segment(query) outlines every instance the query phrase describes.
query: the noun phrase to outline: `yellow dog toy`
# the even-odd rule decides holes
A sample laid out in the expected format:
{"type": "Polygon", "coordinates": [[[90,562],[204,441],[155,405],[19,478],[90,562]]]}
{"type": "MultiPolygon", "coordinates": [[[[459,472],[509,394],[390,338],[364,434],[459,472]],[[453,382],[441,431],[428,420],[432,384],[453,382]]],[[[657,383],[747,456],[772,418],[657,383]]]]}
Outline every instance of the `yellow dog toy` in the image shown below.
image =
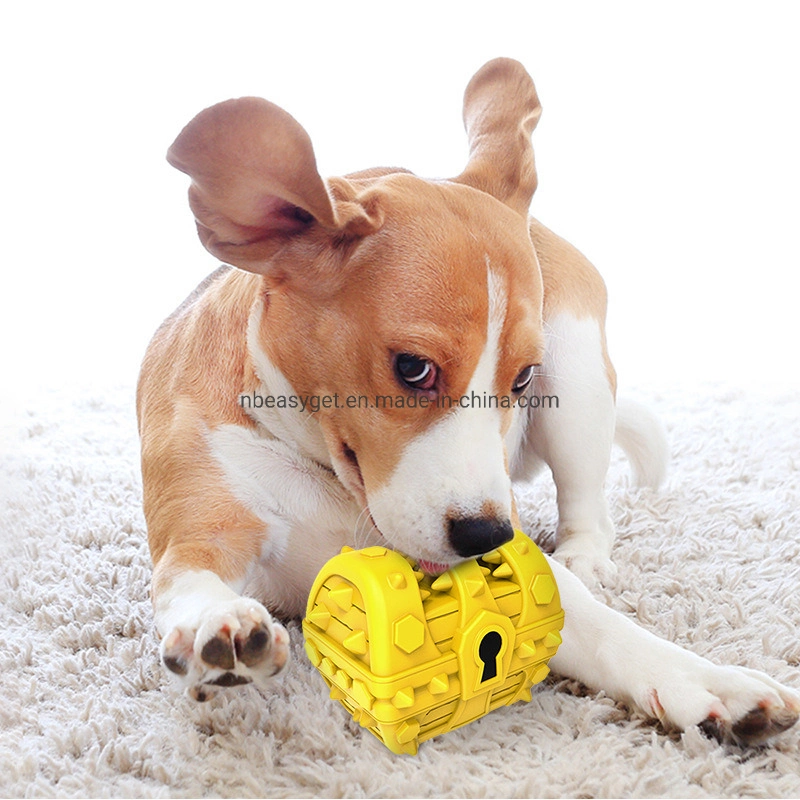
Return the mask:
{"type": "Polygon", "coordinates": [[[329,686],[331,698],[340,701],[357,722],[377,736],[392,752],[416,754],[420,742],[468,723],[501,706],[531,699],[530,688],[549,674],[547,663],[559,647],[564,616],[553,574],[543,554],[529,538],[517,530],[512,541],[477,559],[465,562],[434,578],[423,574],[414,561],[384,547],[372,547],[361,550],[346,548],[323,567],[312,588],[303,625],[306,652],[329,686]]]}

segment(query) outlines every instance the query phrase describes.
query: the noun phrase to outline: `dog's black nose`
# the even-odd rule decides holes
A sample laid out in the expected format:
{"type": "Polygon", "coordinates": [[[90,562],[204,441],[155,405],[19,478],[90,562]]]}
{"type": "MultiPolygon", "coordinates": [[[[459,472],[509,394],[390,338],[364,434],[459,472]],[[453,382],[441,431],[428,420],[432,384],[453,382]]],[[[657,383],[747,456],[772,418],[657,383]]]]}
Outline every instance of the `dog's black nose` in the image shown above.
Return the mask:
{"type": "Polygon", "coordinates": [[[460,557],[470,557],[484,554],[506,543],[512,539],[514,534],[513,529],[509,521],[483,517],[466,517],[450,519],[449,524],[449,538],[451,546],[460,557]]]}

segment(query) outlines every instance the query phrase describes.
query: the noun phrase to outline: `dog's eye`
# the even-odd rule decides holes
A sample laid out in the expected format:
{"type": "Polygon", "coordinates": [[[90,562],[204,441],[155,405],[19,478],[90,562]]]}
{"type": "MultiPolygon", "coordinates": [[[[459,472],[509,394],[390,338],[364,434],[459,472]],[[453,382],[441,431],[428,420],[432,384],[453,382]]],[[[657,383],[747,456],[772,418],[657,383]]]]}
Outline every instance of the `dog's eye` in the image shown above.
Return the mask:
{"type": "Polygon", "coordinates": [[[530,365],[522,370],[518,375],[513,383],[512,390],[515,393],[520,393],[526,389],[531,382],[535,372],[535,365],[530,365]]]}
{"type": "Polygon", "coordinates": [[[400,382],[410,389],[429,390],[433,388],[436,382],[437,374],[437,369],[433,361],[408,353],[401,353],[395,357],[395,369],[400,382]]]}

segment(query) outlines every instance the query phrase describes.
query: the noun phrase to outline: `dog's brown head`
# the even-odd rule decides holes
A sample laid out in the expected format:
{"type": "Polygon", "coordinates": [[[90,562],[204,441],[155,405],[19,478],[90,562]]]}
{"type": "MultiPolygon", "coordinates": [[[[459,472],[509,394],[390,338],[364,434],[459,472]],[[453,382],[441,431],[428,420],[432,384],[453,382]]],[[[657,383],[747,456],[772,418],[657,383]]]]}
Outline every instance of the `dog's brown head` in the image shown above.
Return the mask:
{"type": "Polygon", "coordinates": [[[197,115],[169,149],[169,162],[192,177],[190,201],[203,245],[221,260],[264,277],[264,305],[251,349],[261,353],[253,359],[284,379],[295,395],[330,398],[314,416],[322,430],[333,468],[346,487],[367,506],[378,528],[392,545],[438,568],[492,549],[511,538],[511,491],[503,440],[512,422],[514,400],[526,388],[543,349],[541,275],[528,232],[527,211],[537,182],[530,136],[541,110],[532,80],[518,62],[500,58],[484,66],[471,81],[465,93],[464,114],[471,154],[465,172],[450,181],[429,181],[395,170],[374,170],[324,182],[318,174],[309,136],[290,115],[266,101],[248,98],[221,103],[197,115]]]}

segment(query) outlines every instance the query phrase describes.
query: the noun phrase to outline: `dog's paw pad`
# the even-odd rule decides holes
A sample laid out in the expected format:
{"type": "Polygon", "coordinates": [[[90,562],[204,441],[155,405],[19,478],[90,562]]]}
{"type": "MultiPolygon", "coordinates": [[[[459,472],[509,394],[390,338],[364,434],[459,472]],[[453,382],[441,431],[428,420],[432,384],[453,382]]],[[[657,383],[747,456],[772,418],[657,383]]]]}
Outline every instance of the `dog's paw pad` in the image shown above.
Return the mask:
{"type": "Polygon", "coordinates": [[[186,676],[189,672],[191,660],[193,656],[193,648],[192,637],[180,628],[176,628],[166,637],[162,645],[162,660],[165,667],[171,672],[179,676],[186,676]]]}
{"type": "Polygon", "coordinates": [[[716,666],[702,660],[695,660],[688,670],[675,669],[663,691],[658,692],[662,704],[666,709],[667,722],[682,730],[696,724],[703,734],[722,743],[741,745],[758,745],[792,727],[800,718],[800,696],[793,690],[780,684],[765,674],[748,668],[716,666]],[[674,678],[682,672],[680,681],[674,678]]]}
{"type": "Polygon", "coordinates": [[[205,685],[210,685],[222,687],[228,687],[244,685],[251,683],[252,679],[248,677],[229,672],[227,672],[205,685]]]}
{"type": "Polygon", "coordinates": [[[699,723],[698,727],[705,737],[709,739],[714,739],[721,743],[724,739],[724,726],[720,718],[714,716],[710,716],[700,723],[699,723]]]}
{"type": "Polygon", "coordinates": [[[208,640],[203,646],[200,654],[203,661],[210,666],[228,670],[233,670],[235,663],[234,650],[230,638],[223,635],[217,635],[208,640]]]}
{"type": "Polygon", "coordinates": [[[710,716],[699,725],[700,729],[705,735],[722,743],[731,743],[741,745],[754,745],[762,743],[770,738],[791,728],[800,717],[797,711],[785,706],[776,707],[765,702],[752,709],[732,724],[715,715],[710,716]]]}
{"type": "Polygon", "coordinates": [[[248,667],[252,667],[260,663],[266,658],[270,645],[270,637],[269,632],[263,623],[259,623],[257,627],[253,628],[247,637],[236,636],[234,642],[236,655],[236,659],[248,667]]]}
{"type": "Polygon", "coordinates": [[[164,666],[169,670],[179,676],[185,676],[188,672],[188,664],[186,660],[177,656],[164,655],[163,660],[164,666]]]}
{"type": "Polygon", "coordinates": [[[169,632],[162,641],[161,654],[164,667],[185,686],[189,696],[201,702],[211,699],[220,689],[252,683],[265,690],[271,678],[281,671],[289,659],[289,637],[284,627],[272,619],[266,609],[255,601],[247,598],[239,598],[206,609],[196,620],[185,620],[169,632]]]}

